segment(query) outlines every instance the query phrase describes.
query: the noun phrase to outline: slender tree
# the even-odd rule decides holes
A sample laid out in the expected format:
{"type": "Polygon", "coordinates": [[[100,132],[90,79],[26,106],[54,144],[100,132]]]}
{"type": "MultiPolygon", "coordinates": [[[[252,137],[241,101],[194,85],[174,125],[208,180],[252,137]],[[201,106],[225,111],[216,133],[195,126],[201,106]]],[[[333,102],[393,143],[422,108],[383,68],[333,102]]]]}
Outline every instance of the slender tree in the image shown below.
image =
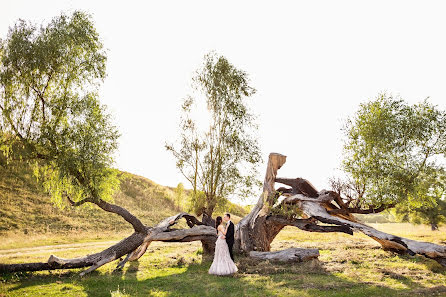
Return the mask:
{"type": "Polygon", "coordinates": [[[197,72],[193,80],[194,89],[199,92],[196,97],[188,96],[184,101],[182,107],[183,115],[182,115],[179,140],[177,145],[166,144],[166,149],[172,152],[177,161],[177,167],[192,186],[194,195],[193,201],[201,201],[198,191],[202,191],[205,195],[205,202],[199,207],[194,207],[197,211],[197,215],[203,215],[203,221],[212,225],[211,216],[216,206],[220,200],[231,195],[235,195],[243,197],[249,196],[255,188],[256,182],[257,166],[261,161],[260,149],[254,133],[256,127],[255,118],[249,109],[248,99],[255,93],[255,89],[250,86],[248,76],[244,71],[238,69],[224,57],[211,53],[205,56],[203,65],[197,72]],[[201,130],[194,116],[197,107],[202,107],[205,103],[210,119],[207,127],[201,130]],[[204,96],[204,103],[198,100],[204,96]]]}

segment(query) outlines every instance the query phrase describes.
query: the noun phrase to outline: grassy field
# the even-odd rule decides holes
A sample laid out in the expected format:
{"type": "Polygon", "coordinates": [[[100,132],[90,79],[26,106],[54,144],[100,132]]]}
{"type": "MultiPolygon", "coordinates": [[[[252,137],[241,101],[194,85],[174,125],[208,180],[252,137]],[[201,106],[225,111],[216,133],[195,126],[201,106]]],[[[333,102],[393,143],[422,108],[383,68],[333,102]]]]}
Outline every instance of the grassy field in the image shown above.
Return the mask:
{"type": "MultiPolygon", "coordinates": [[[[253,261],[239,256],[236,260],[240,272],[230,277],[217,277],[206,274],[212,259],[203,258],[200,243],[153,243],[144,257],[137,262],[127,264],[122,271],[114,272],[115,263],[111,263],[82,278],[78,275],[80,270],[8,274],[0,275],[0,297],[11,296],[244,296],[446,296],[446,270],[437,263],[420,256],[402,256],[381,250],[378,244],[364,235],[324,234],[303,232],[293,228],[285,228],[272,244],[273,251],[291,247],[308,247],[321,249],[319,260],[289,265],[253,261]]],[[[130,234],[132,230],[122,219],[93,207],[59,209],[54,207],[49,197],[40,191],[34,179],[26,172],[9,172],[0,168],[0,263],[14,263],[44,261],[52,254],[65,258],[75,257],[100,251],[130,234]]],[[[148,226],[183,209],[175,205],[173,189],[159,185],[146,178],[123,172],[120,176],[121,186],[115,197],[115,203],[124,206],[140,218],[148,226]]],[[[384,231],[414,239],[446,244],[446,226],[435,233],[426,226],[414,226],[407,224],[384,223],[372,225],[384,231]]]]}
{"type": "MultiPolygon", "coordinates": [[[[111,263],[82,278],[78,276],[79,270],[9,274],[1,276],[0,296],[260,296],[446,296],[446,270],[434,261],[418,256],[404,256],[383,251],[374,241],[360,234],[356,235],[308,233],[290,227],[284,229],[272,244],[273,251],[289,247],[316,247],[321,250],[319,260],[288,265],[254,261],[240,256],[236,260],[240,272],[230,277],[217,277],[206,274],[212,261],[202,257],[200,243],[153,243],[147,253],[138,262],[128,263],[122,271],[114,272],[115,263],[111,263]]],[[[98,251],[120,239],[124,234],[108,234],[90,234],[91,242],[87,242],[84,235],[62,238],[57,235],[41,240],[30,240],[24,235],[17,235],[0,244],[0,263],[16,263],[28,261],[45,261],[52,254],[64,257],[74,257],[98,251]],[[64,245],[47,245],[61,242],[64,245]]],[[[414,226],[407,224],[389,224],[374,224],[378,229],[414,239],[446,244],[446,228],[442,227],[440,231],[433,232],[426,226],[414,226]]]]}

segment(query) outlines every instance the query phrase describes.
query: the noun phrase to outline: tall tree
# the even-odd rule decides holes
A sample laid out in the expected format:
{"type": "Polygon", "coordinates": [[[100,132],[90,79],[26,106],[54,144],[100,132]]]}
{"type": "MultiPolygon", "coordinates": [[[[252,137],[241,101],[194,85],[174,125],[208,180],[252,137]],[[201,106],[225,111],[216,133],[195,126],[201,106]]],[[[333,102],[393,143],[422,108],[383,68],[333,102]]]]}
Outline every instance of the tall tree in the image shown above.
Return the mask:
{"type": "Polygon", "coordinates": [[[352,211],[363,212],[378,212],[402,202],[407,203],[415,207],[432,204],[435,199],[432,195],[425,195],[426,191],[432,190],[432,179],[446,169],[446,112],[433,105],[426,100],[418,104],[410,105],[401,99],[382,94],[377,99],[360,105],[359,109],[355,115],[348,120],[345,129],[346,140],[344,148],[344,155],[343,168],[348,178],[348,182],[336,181],[332,183],[335,190],[347,197],[341,202],[348,204],[352,211]]]}
{"type": "Polygon", "coordinates": [[[183,101],[179,141],[177,145],[166,144],[166,149],[172,152],[177,161],[177,167],[189,182],[193,188],[194,195],[199,195],[197,191],[202,191],[205,195],[205,202],[202,207],[197,209],[197,215],[203,215],[203,222],[211,223],[211,216],[218,202],[229,195],[237,195],[243,197],[249,196],[255,189],[256,182],[257,166],[262,160],[258,142],[254,132],[256,128],[255,118],[249,109],[248,99],[255,93],[255,89],[250,86],[247,73],[238,69],[224,57],[211,53],[205,56],[203,65],[197,72],[193,80],[194,89],[200,92],[195,97],[189,96],[183,101]],[[194,117],[197,107],[203,107],[204,103],[209,114],[209,124],[202,130],[194,117]],[[204,97],[204,102],[198,101],[204,97]]]}

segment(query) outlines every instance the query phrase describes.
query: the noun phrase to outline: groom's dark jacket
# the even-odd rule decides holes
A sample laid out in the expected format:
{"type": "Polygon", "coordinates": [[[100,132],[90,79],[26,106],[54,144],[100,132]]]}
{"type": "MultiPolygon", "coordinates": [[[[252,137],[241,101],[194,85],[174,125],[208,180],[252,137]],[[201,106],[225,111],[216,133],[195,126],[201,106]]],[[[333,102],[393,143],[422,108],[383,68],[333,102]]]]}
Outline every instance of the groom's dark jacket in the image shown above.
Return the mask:
{"type": "Polygon", "coordinates": [[[234,225],[231,220],[230,222],[226,233],[226,241],[228,245],[230,245],[234,244],[234,225]]]}

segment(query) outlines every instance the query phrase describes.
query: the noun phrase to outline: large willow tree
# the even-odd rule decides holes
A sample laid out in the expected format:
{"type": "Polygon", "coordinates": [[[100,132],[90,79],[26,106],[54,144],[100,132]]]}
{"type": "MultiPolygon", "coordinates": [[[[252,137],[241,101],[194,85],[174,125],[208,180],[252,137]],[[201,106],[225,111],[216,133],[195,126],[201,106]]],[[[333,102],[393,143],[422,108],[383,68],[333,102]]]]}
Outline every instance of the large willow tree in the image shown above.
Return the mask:
{"type": "Polygon", "coordinates": [[[137,220],[121,209],[113,208],[106,202],[110,200],[118,184],[115,171],[109,168],[113,162],[112,154],[117,148],[118,132],[98,99],[97,89],[106,75],[106,53],[88,14],[76,12],[71,16],[62,15],[54,19],[46,26],[37,27],[24,21],[20,21],[10,29],[7,38],[1,43],[0,84],[0,103],[1,149],[9,161],[19,158],[34,167],[37,176],[51,196],[56,204],[61,205],[66,201],[79,205],[86,202],[94,203],[105,210],[118,213],[123,216],[137,228],[142,228],[142,224],[137,220]]]}

